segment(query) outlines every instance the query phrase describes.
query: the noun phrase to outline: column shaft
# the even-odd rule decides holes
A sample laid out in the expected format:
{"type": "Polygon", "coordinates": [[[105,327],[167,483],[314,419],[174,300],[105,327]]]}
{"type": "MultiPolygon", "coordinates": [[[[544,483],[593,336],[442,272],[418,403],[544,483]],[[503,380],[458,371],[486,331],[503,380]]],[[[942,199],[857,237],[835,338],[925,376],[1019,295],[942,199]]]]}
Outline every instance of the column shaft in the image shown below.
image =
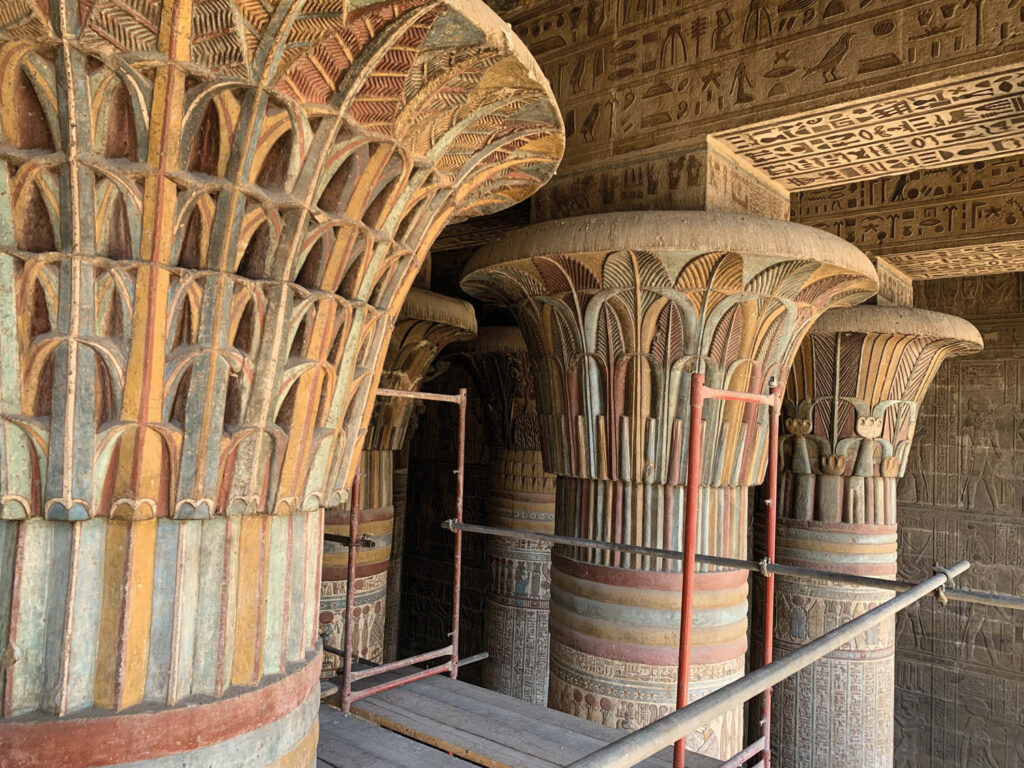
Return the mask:
{"type": "MultiPolygon", "coordinates": [[[[485,641],[490,656],[484,668],[484,684],[491,689],[534,703],[547,705],[548,699],[549,632],[548,625],[551,590],[551,546],[540,542],[494,537],[489,542],[490,585],[485,604],[485,641]]],[[[494,448],[491,452],[489,489],[487,498],[488,520],[491,525],[550,534],[554,528],[554,478],[544,472],[540,450],[494,448]]]]}
{"type": "MultiPolygon", "coordinates": [[[[781,444],[777,560],[783,563],[880,578],[895,578],[897,565],[897,523],[896,490],[912,442],[919,404],[944,358],[980,349],[980,337],[972,325],[951,316],[897,307],[862,306],[827,312],[811,330],[797,354],[787,392],[785,436],[781,444]]],[[[781,683],[776,689],[772,725],[772,755],[781,768],[810,768],[825,764],[872,767],[893,765],[895,621],[890,620],[781,683]]],[[[781,656],[894,596],[891,591],[776,576],[775,652],[781,656]]]]}

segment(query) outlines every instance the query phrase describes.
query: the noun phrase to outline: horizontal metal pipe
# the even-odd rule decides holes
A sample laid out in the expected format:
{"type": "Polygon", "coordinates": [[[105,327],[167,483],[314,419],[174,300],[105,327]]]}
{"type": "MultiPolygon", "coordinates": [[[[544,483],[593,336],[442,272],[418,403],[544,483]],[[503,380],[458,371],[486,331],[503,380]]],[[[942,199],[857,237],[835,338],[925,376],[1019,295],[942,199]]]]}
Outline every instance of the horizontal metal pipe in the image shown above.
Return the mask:
{"type": "MultiPolygon", "coordinates": [[[[322,536],[325,541],[329,541],[347,546],[351,544],[350,539],[348,535],[330,533],[325,531],[322,536]]],[[[376,542],[368,537],[364,534],[359,540],[355,542],[355,546],[368,549],[376,549],[376,542]]]]}
{"type": "Polygon", "coordinates": [[[351,675],[351,680],[359,680],[411,666],[445,656],[450,656],[453,649],[452,644],[443,648],[371,667],[355,671],[351,675]]]}
{"type": "MultiPolygon", "coordinates": [[[[465,658],[460,658],[458,664],[459,668],[488,659],[489,657],[489,652],[484,651],[465,658]]],[[[361,659],[356,659],[357,663],[370,665],[374,674],[388,670],[380,670],[381,665],[374,665],[374,663],[361,659]]],[[[335,653],[339,655],[343,653],[342,651],[325,645],[323,647],[325,652],[335,653]]]]}
{"type": "Polygon", "coordinates": [[[718,768],[739,768],[748,760],[761,752],[765,744],[765,738],[762,736],[738,753],[721,764],[718,768]]]}
{"type": "Polygon", "coordinates": [[[762,405],[770,406],[775,405],[778,398],[774,395],[768,394],[763,395],[726,390],[704,387],[703,392],[705,398],[727,401],[752,403],[762,405]]]}
{"type": "Polygon", "coordinates": [[[945,595],[949,600],[1017,610],[1024,610],[1024,597],[959,589],[945,589],[945,595]]]}
{"type": "MultiPolygon", "coordinates": [[[[779,575],[797,579],[830,581],[847,585],[899,592],[905,592],[918,585],[914,582],[885,579],[786,565],[764,561],[753,561],[697,554],[696,561],[703,565],[779,575]]],[[[505,538],[534,540],[550,543],[624,552],[634,554],[678,560],[683,558],[682,552],[641,546],[606,542],[589,539],[505,528],[462,523],[447,519],[441,526],[449,530],[459,530],[505,538]]],[[[1024,597],[948,588],[943,591],[948,600],[981,604],[1015,610],[1024,610],[1024,597]]]]}
{"type": "Polygon", "coordinates": [[[409,399],[442,402],[460,404],[461,395],[447,395],[434,393],[416,392],[381,388],[377,390],[376,395],[380,397],[393,397],[409,399]]]}
{"type": "Polygon", "coordinates": [[[461,668],[471,664],[485,660],[489,658],[489,652],[484,651],[470,656],[468,657],[460,658],[458,662],[458,667],[461,668]]]}
{"type": "Polygon", "coordinates": [[[962,561],[899,595],[772,663],[760,668],[684,707],[570,764],[567,768],[630,768],[689,734],[724,712],[740,705],[859,636],[889,617],[915,603],[931,592],[946,585],[951,579],[970,568],[970,562],[962,561]]]}
{"type": "Polygon", "coordinates": [[[443,664],[420,671],[414,674],[404,676],[373,686],[356,691],[352,691],[350,701],[354,702],[385,691],[390,690],[415,681],[447,672],[450,672],[453,667],[451,660],[443,664]]]}
{"type": "Polygon", "coordinates": [[[831,581],[856,586],[900,592],[906,592],[918,583],[841,573],[817,569],[813,569],[774,563],[767,563],[766,568],[769,573],[798,579],[831,581]]]}

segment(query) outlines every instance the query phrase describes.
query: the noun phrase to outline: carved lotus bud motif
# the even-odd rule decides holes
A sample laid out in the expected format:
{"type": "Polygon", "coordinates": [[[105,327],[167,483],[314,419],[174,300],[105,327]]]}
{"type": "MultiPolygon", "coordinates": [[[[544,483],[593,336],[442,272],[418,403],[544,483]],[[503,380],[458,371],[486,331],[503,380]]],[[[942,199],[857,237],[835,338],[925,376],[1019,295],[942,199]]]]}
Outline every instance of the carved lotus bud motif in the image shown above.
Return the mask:
{"type": "Polygon", "coordinates": [[[874,439],[879,437],[882,433],[884,422],[883,418],[871,417],[858,417],[855,430],[858,436],[867,439],[874,439]]]}
{"type": "Polygon", "coordinates": [[[825,474],[836,476],[843,474],[847,463],[846,458],[843,456],[832,454],[821,456],[820,460],[821,468],[825,474]]]}
{"type": "Polygon", "coordinates": [[[883,458],[880,464],[880,472],[883,477],[892,478],[899,478],[900,460],[895,456],[883,458]]]}
{"type": "Polygon", "coordinates": [[[813,426],[812,421],[808,419],[796,418],[787,418],[785,421],[785,428],[788,433],[798,437],[804,437],[812,432],[813,426]]]}

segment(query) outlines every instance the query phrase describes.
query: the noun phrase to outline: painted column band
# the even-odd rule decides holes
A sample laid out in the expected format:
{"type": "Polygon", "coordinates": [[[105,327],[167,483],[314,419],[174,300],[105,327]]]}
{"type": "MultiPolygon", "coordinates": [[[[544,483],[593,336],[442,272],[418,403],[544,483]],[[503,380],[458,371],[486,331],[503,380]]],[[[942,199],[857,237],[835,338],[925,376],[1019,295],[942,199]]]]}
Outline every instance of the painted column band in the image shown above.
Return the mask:
{"type": "MultiPolygon", "coordinates": [[[[287,758],[281,765],[310,766],[315,755],[315,737],[312,745],[303,744],[305,737],[316,729],[316,715],[319,704],[319,678],[320,656],[319,652],[283,677],[256,688],[203,704],[188,704],[156,711],[58,719],[0,722],[0,737],[4,762],[24,768],[87,768],[150,760],[158,765],[161,757],[172,756],[181,764],[181,754],[221,746],[227,760],[231,751],[243,756],[248,749],[277,753],[272,759],[256,764],[265,765],[276,759],[287,758]],[[298,720],[288,718],[296,711],[302,712],[298,720]],[[265,729],[248,742],[245,737],[265,729]]],[[[241,757],[230,765],[244,765],[241,757]]]]}

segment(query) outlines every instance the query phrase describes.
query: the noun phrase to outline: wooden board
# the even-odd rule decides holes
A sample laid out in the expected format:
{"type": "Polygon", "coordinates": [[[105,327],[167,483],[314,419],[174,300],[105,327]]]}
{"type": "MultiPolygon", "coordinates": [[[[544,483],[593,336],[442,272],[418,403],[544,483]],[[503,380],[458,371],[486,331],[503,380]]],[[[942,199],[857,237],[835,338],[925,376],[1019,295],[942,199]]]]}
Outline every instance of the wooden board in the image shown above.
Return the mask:
{"type": "Polygon", "coordinates": [[[356,716],[347,716],[332,707],[320,706],[320,727],[316,768],[473,768],[470,764],[450,756],[433,748],[380,727],[356,716]]]}
{"type": "MultiPolygon", "coordinates": [[[[622,737],[622,731],[445,677],[440,676],[418,681],[353,703],[353,712],[384,727],[489,768],[561,768],[622,737]]],[[[671,749],[637,764],[642,768],[672,768],[671,749]]],[[[687,768],[717,768],[721,761],[688,752],[687,768]]]]}

